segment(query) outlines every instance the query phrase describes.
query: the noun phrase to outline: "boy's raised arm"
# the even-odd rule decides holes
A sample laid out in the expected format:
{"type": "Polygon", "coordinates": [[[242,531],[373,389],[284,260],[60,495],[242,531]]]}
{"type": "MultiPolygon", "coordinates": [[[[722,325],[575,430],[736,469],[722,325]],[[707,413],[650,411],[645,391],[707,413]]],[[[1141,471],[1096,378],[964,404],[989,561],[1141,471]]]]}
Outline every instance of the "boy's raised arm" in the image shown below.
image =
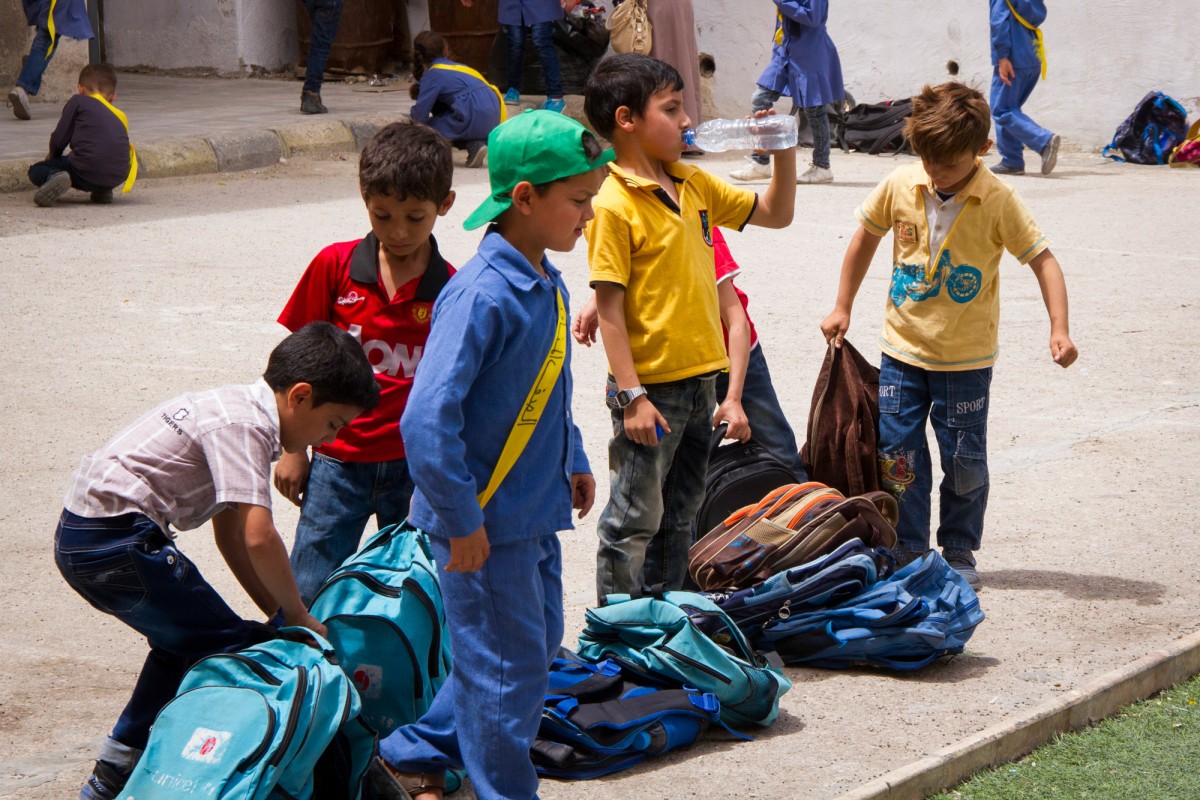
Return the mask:
{"type": "MultiPolygon", "coordinates": [[[[765,193],[761,197],[747,224],[776,229],[785,228],[793,221],[794,215],[796,188],[796,148],[788,148],[783,150],[771,151],[773,165],[771,181],[765,193]]],[[[765,116],[774,112],[760,111],[755,113],[755,117],[765,116]]]]}
{"type": "Polygon", "coordinates": [[[1069,367],[1078,358],[1078,352],[1069,335],[1069,325],[1068,302],[1065,280],[1059,263],[1048,247],[1032,259],[1029,264],[1038,281],[1044,303],[1048,312],[1051,327],[1050,348],[1052,359],[1063,368],[1069,367]]]}
{"type": "Polygon", "coordinates": [[[827,342],[833,340],[836,347],[840,347],[843,339],[849,328],[853,303],[882,237],[868,231],[860,226],[848,245],[842,267],[837,299],[834,308],[820,325],[821,330],[827,342]]]}

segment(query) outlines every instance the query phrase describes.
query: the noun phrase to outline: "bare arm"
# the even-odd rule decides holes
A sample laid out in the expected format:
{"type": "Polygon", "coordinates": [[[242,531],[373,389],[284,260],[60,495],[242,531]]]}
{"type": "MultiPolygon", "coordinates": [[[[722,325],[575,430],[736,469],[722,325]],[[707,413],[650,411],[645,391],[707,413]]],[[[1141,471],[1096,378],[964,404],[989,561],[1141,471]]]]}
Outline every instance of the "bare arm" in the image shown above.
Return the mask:
{"type": "Polygon", "coordinates": [[[827,342],[831,340],[839,347],[849,327],[853,304],[859,289],[882,238],[860,227],[853,236],[847,248],[842,267],[837,299],[833,310],[825,319],[820,326],[827,342]]]}
{"type": "Polygon", "coordinates": [[[284,453],[277,462],[274,474],[274,486],[282,495],[295,505],[300,506],[311,467],[307,451],[297,453],[284,453]]]}
{"type": "Polygon", "coordinates": [[[274,525],[270,510],[264,507],[250,504],[240,504],[234,509],[229,509],[214,517],[214,530],[218,548],[237,579],[257,606],[269,617],[274,615],[277,609],[282,609],[286,623],[290,625],[302,625],[324,635],[326,629],[309,614],[302,601],[291,569],[286,548],[274,525]]]}
{"type": "MultiPolygon", "coordinates": [[[[773,166],[771,181],[765,193],[760,197],[754,212],[749,219],[748,224],[775,229],[784,228],[791,224],[794,215],[796,188],[796,148],[788,148],[784,150],[771,151],[773,166]]],[[[776,113],[772,110],[756,112],[754,116],[758,117],[776,113]]]]}
{"type": "Polygon", "coordinates": [[[1053,360],[1063,368],[1069,367],[1078,358],[1078,352],[1069,335],[1068,301],[1065,280],[1059,263],[1048,248],[1030,260],[1029,265],[1037,279],[1050,321],[1050,350],[1053,360]]]}
{"type": "Polygon", "coordinates": [[[727,329],[728,340],[727,353],[730,361],[727,392],[721,399],[713,419],[714,428],[722,422],[728,423],[727,437],[745,442],[751,437],[751,429],[742,404],[742,398],[746,371],[748,366],[751,334],[747,317],[730,279],[718,283],[718,296],[722,321],[727,329]]]}
{"type": "MultiPolygon", "coordinates": [[[[595,295],[600,331],[607,359],[619,389],[630,389],[642,385],[634,364],[625,319],[624,305],[625,287],[610,283],[598,283],[595,288],[595,295]]],[[[665,420],[645,395],[634,400],[624,411],[624,427],[626,436],[637,443],[649,446],[657,446],[659,439],[654,425],[659,425],[667,433],[670,429],[665,420]]]]}

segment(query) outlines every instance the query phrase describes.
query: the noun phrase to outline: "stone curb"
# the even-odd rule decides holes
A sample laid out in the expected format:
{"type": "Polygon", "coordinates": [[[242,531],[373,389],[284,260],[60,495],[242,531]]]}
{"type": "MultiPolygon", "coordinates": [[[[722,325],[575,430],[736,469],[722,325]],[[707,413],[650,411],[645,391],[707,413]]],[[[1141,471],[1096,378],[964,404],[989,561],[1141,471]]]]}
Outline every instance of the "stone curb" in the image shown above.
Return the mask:
{"type": "MultiPolygon", "coordinates": [[[[139,178],[173,177],[261,168],[278,163],[281,158],[303,155],[318,155],[359,149],[381,128],[399,117],[379,114],[371,114],[352,118],[307,120],[275,129],[250,130],[213,136],[191,136],[152,140],[138,146],[139,178]]],[[[0,161],[0,192],[32,191],[26,172],[35,159],[10,159],[0,161]]]]}
{"type": "Polygon", "coordinates": [[[834,800],[919,800],[957,785],[979,771],[1023,757],[1058,734],[1081,729],[1115,713],[1121,708],[1181,682],[1200,672],[1200,633],[1194,633],[1123,667],[1116,669],[1027,712],[1023,716],[1000,723],[929,756],[924,757],[839,796],[834,800]]]}

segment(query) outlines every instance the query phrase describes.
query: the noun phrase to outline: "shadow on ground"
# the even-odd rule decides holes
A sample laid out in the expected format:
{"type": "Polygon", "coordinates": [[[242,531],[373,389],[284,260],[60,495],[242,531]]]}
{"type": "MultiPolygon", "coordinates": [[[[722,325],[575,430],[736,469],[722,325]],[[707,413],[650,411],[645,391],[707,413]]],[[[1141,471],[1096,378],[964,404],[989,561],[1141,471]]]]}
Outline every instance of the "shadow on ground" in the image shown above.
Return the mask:
{"type": "Polygon", "coordinates": [[[1165,584],[1130,579],[1114,576],[1043,570],[997,570],[980,573],[987,590],[1056,590],[1071,598],[1085,600],[1133,600],[1139,605],[1160,605],[1168,589],[1165,584]]]}

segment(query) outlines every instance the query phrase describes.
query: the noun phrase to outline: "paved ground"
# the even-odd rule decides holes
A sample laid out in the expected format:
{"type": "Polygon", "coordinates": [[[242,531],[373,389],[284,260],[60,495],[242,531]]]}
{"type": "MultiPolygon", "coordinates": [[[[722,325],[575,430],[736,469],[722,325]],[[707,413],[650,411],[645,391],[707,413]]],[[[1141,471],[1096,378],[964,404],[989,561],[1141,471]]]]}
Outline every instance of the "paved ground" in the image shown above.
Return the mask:
{"type": "MultiPolygon", "coordinates": [[[[1200,628],[1200,566],[1195,557],[1195,454],[1200,448],[1200,405],[1190,353],[1200,332],[1200,232],[1179,220],[1200,203],[1200,173],[1109,164],[1091,156],[1067,155],[1053,177],[1014,179],[1049,235],[1067,274],[1079,364],[1063,372],[1047,356],[1045,315],[1033,276],[1008,259],[1003,290],[1002,357],[996,371],[991,429],[993,489],[980,566],[987,617],[964,656],[906,677],[871,671],[788,670],[795,682],[777,725],[749,744],[714,735],[695,748],[599,783],[545,783],[543,797],[801,797],[825,800],[1081,685],[1200,628]]],[[[5,532],[6,556],[0,563],[0,604],[9,622],[0,671],[0,796],[43,800],[72,796],[128,693],[142,659],[143,644],[130,630],[95,612],[66,587],[51,565],[51,535],[67,478],[78,459],[155,401],[185,390],[254,379],[283,330],[273,321],[303,267],[322,244],[363,234],[367,222],[355,192],[354,155],[333,155],[255,171],[147,181],[109,208],[68,201],[53,211],[35,208],[29,192],[0,195],[0,290],[8,308],[0,322],[0,408],[9,424],[0,448],[0,525],[5,532]]],[[[817,327],[832,301],[854,206],[898,160],[834,154],[836,185],[799,189],[797,220],[787,231],[749,231],[730,239],[786,412],[802,428],[823,346],[817,327]]],[[[605,499],[606,416],[600,397],[605,362],[601,351],[576,349],[577,412],[605,499]]],[[[564,538],[568,642],[593,596],[594,513],[564,538]]],[[[460,200],[437,230],[445,254],[465,262],[478,238],[460,223],[486,192],[483,172],[462,169],[455,176],[460,200]]],[[[865,282],[849,338],[872,356],[887,282],[882,256],[865,282]]],[[[252,607],[226,575],[206,528],[180,537],[183,548],[240,610],[252,607]]],[[[583,248],[557,258],[579,303],[587,285],[583,248]]],[[[297,515],[279,499],[278,527],[291,532],[297,515]]],[[[722,174],[736,159],[709,156],[703,166],[722,174]]],[[[16,123],[0,119],[4,149],[16,123]]],[[[294,84],[282,84],[277,97],[291,104],[294,84]]]]}

